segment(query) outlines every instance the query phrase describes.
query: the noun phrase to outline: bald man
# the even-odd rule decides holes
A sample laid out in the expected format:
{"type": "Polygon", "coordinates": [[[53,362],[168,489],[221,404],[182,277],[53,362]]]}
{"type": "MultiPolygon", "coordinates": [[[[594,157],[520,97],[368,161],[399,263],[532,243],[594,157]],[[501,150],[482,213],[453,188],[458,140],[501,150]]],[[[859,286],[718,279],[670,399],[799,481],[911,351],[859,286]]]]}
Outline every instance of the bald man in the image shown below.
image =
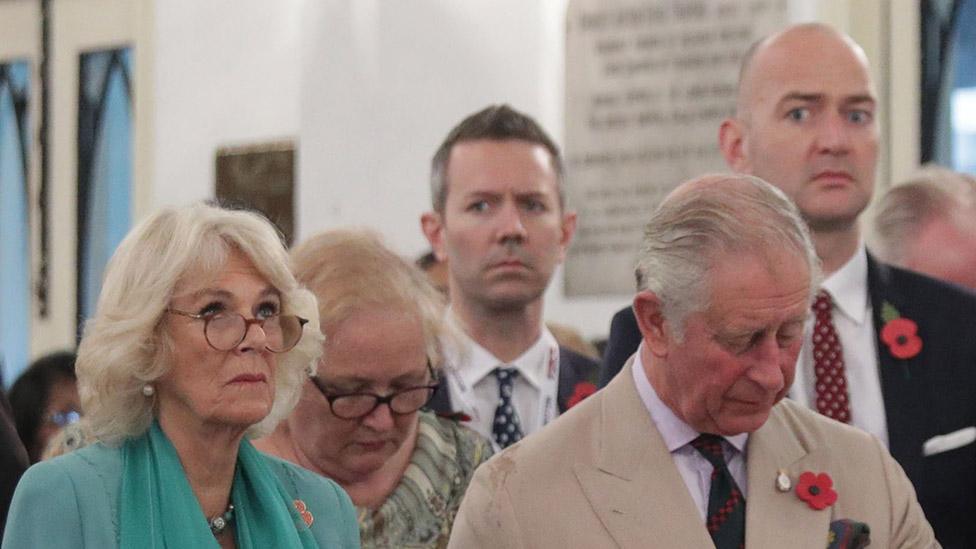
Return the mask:
{"type": "MultiPolygon", "coordinates": [[[[878,151],[877,100],[865,53],[851,38],[823,24],[797,24],[754,44],[745,57],[741,71],[736,115],[720,125],[720,149],[729,166],[738,172],[759,176],[780,188],[795,202],[809,227],[826,277],[808,325],[790,398],[802,404],[871,433],[886,445],[917,488],[919,501],[944,547],[971,547],[976,535],[976,400],[976,296],[942,282],[879,262],[866,250],[858,222],[874,191],[878,151]]],[[[623,349],[636,349],[637,341],[622,339],[611,330],[606,356],[620,356],[623,349]]],[[[615,316],[614,325],[635,324],[629,309],[615,316]]],[[[611,378],[619,367],[605,362],[602,381],[611,378]]]]}

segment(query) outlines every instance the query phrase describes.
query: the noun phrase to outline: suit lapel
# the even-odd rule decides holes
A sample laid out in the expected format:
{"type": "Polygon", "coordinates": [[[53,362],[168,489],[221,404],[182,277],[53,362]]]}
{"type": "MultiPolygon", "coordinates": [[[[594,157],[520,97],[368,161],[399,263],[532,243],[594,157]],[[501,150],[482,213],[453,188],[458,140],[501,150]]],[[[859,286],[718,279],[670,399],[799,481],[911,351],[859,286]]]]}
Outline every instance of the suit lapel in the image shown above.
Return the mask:
{"type": "Polygon", "coordinates": [[[711,541],[671,456],[636,391],[631,372],[633,361],[632,357],[623,370],[601,393],[597,459],[595,464],[579,463],[574,468],[577,480],[594,511],[617,544],[622,547],[646,547],[649,543],[647,532],[656,532],[652,545],[666,547],[710,547],[711,541]]]}
{"type": "Polygon", "coordinates": [[[786,425],[782,415],[782,404],[778,404],[765,425],[749,437],[747,455],[748,492],[747,496],[746,547],[781,547],[821,549],[826,546],[831,514],[831,509],[817,510],[812,509],[796,495],[795,490],[799,475],[804,471],[826,472],[828,460],[824,449],[808,449],[786,425]],[[784,471],[790,480],[789,490],[784,492],[777,489],[776,480],[780,471],[784,471]]]}
{"type": "Polygon", "coordinates": [[[437,388],[432,399],[428,404],[427,407],[434,412],[441,415],[453,413],[449,388],[446,376],[442,376],[438,382],[437,388]]]}
{"type": "Polygon", "coordinates": [[[890,452],[906,471],[915,471],[922,463],[921,449],[925,432],[927,377],[922,375],[924,368],[921,360],[925,355],[924,351],[912,359],[903,360],[894,358],[880,337],[883,326],[882,309],[886,301],[904,314],[909,310],[902,294],[894,285],[890,268],[878,262],[868,253],[868,287],[872,305],[873,320],[875,329],[879,371],[887,425],[890,452]]]}

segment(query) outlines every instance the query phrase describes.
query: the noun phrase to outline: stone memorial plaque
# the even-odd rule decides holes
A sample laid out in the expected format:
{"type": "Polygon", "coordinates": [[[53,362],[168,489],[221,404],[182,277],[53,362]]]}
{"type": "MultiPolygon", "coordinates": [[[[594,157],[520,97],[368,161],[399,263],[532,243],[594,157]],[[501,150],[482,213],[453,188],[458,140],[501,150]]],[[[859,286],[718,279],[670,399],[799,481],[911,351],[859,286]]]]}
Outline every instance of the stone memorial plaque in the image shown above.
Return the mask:
{"type": "Polygon", "coordinates": [[[754,41],[788,23],[788,0],[571,0],[568,11],[566,61],[566,125],[567,195],[579,214],[579,226],[565,265],[566,293],[571,296],[631,294],[635,287],[633,271],[645,221],[664,196],[683,180],[705,173],[728,171],[717,145],[720,121],[733,114],[740,58],[754,41]]]}
{"type": "Polygon", "coordinates": [[[216,157],[216,197],[221,203],[233,206],[242,206],[259,211],[275,224],[282,233],[288,246],[293,243],[295,227],[294,218],[295,144],[290,142],[280,142],[239,147],[229,147],[218,149],[216,157]]]}

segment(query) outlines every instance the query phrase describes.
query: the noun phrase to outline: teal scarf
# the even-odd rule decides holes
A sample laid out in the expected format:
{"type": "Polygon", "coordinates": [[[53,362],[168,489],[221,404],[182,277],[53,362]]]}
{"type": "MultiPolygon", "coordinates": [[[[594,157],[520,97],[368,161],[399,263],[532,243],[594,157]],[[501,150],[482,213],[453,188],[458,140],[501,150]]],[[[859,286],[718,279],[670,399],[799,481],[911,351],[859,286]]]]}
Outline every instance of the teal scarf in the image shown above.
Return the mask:
{"type": "MultiPolygon", "coordinates": [[[[146,434],[125,443],[122,450],[123,462],[122,491],[120,501],[120,548],[215,548],[219,547],[188,481],[175,449],[155,421],[146,434]]],[[[295,508],[293,502],[261,454],[244,438],[239,448],[231,494],[234,511],[233,525],[238,549],[274,547],[317,548],[317,543],[295,508]]]]}

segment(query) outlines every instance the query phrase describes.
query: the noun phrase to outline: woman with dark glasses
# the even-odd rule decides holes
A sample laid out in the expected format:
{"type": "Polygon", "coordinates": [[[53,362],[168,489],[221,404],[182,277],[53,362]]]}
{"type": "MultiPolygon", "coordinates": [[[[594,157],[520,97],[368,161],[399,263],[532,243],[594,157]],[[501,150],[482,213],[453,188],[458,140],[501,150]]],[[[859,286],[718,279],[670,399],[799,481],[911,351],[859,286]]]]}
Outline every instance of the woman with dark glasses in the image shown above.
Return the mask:
{"type": "Polygon", "coordinates": [[[421,410],[434,395],[441,358],[439,338],[445,330],[442,299],[421,272],[389,250],[372,234],[353,231],[334,231],[314,236],[292,251],[292,265],[298,280],[316,294],[325,341],[317,375],[306,384],[294,412],[273,434],[257,442],[258,447],[336,480],[349,494],[359,511],[362,547],[445,547],[455,514],[474,469],[490,455],[490,446],[483,438],[454,420],[442,418],[421,410]]]}

